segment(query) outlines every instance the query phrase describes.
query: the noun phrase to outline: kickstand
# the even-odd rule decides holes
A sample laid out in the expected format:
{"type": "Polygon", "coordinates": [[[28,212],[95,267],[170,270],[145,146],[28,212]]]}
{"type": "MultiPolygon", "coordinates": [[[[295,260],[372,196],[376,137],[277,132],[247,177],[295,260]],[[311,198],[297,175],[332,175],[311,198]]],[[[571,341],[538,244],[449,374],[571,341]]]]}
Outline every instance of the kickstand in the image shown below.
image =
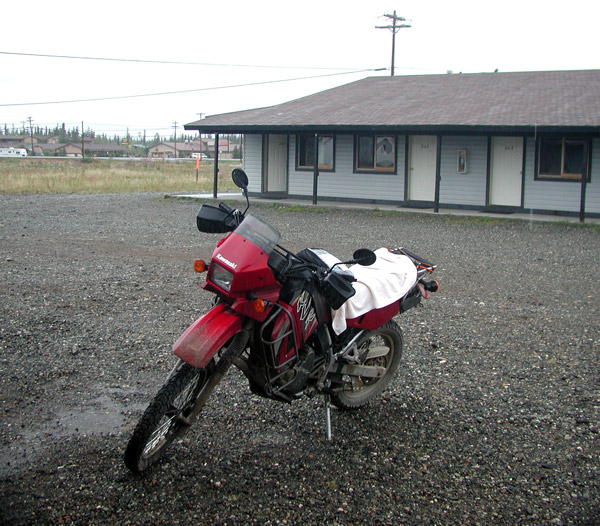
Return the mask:
{"type": "Polygon", "coordinates": [[[331,420],[330,399],[330,395],[325,393],[324,398],[325,402],[326,422],[326,430],[327,440],[331,442],[332,440],[331,420]]]}

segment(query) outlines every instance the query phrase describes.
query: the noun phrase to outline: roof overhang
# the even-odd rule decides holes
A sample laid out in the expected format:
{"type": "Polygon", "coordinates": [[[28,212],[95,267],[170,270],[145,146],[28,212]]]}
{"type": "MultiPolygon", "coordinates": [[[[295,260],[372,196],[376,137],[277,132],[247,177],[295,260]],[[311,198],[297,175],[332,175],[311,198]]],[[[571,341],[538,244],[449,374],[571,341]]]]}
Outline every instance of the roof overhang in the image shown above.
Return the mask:
{"type": "Polygon", "coordinates": [[[446,124],[434,125],[266,125],[223,125],[192,123],[184,126],[186,130],[195,130],[200,133],[213,134],[293,134],[310,133],[344,135],[351,135],[359,133],[385,133],[397,135],[505,135],[536,136],[540,134],[561,134],[595,136],[600,136],[600,127],[594,126],[553,126],[519,125],[508,126],[504,125],[450,125],[446,124]]]}

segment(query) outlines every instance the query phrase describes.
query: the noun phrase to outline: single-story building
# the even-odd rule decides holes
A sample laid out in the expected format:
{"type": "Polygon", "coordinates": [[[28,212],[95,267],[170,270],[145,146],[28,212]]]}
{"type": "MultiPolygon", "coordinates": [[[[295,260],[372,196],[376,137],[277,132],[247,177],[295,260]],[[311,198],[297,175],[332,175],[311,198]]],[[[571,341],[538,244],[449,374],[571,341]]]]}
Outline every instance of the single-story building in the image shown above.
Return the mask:
{"type": "Polygon", "coordinates": [[[58,156],[81,157],[82,151],[81,142],[77,143],[56,144],[50,143],[40,143],[34,146],[34,155],[54,155],[58,156]]]}
{"type": "MultiPolygon", "coordinates": [[[[233,150],[233,146],[227,138],[220,137],[218,141],[219,149],[219,153],[224,154],[231,152],[233,150]]],[[[214,138],[209,137],[202,139],[203,151],[212,153],[214,150],[216,142],[214,138]]]]}
{"type": "Polygon", "coordinates": [[[412,76],[372,77],[275,106],[210,116],[186,125],[185,129],[207,134],[235,133],[244,135],[244,167],[248,175],[250,195],[267,197],[346,200],[377,203],[393,203],[405,207],[462,208],[479,210],[520,211],[559,214],[600,215],[600,70],[573,71],[459,74],[412,76]]]}
{"type": "Polygon", "coordinates": [[[85,152],[86,156],[103,157],[121,157],[127,155],[129,151],[127,147],[121,144],[113,143],[90,143],[85,145],[85,152]]]}
{"type": "Polygon", "coordinates": [[[148,149],[148,157],[155,158],[167,158],[184,157],[188,157],[195,153],[201,153],[200,150],[199,144],[192,144],[183,142],[179,143],[171,142],[161,142],[153,146],[148,149]]]}
{"type": "MultiPolygon", "coordinates": [[[[148,153],[148,157],[157,158],[175,158],[175,147],[177,150],[177,157],[191,157],[195,154],[203,153],[210,157],[215,147],[215,140],[212,138],[199,138],[190,143],[182,142],[161,142],[149,148],[148,153]]],[[[218,142],[219,146],[219,152],[225,154],[229,153],[230,148],[230,144],[229,140],[221,138],[218,142]]]]}
{"type": "Polygon", "coordinates": [[[34,145],[39,142],[43,141],[43,137],[35,135],[32,136],[28,134],[0,134],[0,147],[11,147],[26,148],[30,149],[32,142],[34,145]]]}
{"type": "Polygon", "coordinates": [[[64,153],[59,150],[63,145],[55,143],[37,143],[39,144],[34,144],[33,151],[32,155],[59,155],[64,153]]]}
{"type": "MultiPolygon", "coordinates": [[[[57,143],[39,143],[34,145],[34,155],[40,155],[72,156],[81,157],[82,153],[81,142],[72,142],[67,144],[57,143]]],[[[115,157],[127,155],[128,149],[120,144],[112,143],[94,143],[86,139],[84,142],[85,156],[104,157],[115,157]]]]}

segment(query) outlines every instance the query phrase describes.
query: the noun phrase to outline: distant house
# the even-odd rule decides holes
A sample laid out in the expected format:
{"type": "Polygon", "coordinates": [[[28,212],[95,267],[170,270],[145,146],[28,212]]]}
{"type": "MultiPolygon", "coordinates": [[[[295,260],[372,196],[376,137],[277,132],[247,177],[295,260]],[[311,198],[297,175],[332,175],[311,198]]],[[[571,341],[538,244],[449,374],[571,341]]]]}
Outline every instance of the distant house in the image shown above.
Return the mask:
{"type": "Polygon", "coordinates": [[[56,150],[58,155],[62,155],[70,157],[78,157],[82,156],[82,150],[81,143],[68,143],[66,144],[58,144],[59,148],[56,150]]]}
{"type": "Polygon", "coordinates": [[[34,155],[53,155],[58,156],[81,157],[81,143],[53,144],[43,143],[34,144],[34,155]]]}
{"type": "Polygon", "coordinates": [[[117,157],[126,156],[128,153],[128,148],[122,144],[110,143],[90,143],[85,145],[85,152],[86,156],[90,155],[94,157],[117,157]]]}
{"type": "Polygon", "coordinates": [[[52,144],[48,143],[39,143],[34,146],[33,150],[35,155],[57,155],[64,154],[64,151],[60,152],[61,148],[65,145],[53,143],[52,144]]]}
{"type": "Polygon", "coordinates": [[[185,129],[207,134],[244,134],[244,167],[250,179],[249,191],[254,195],[316,199],[320,198],[390,204],[406,207],[460,208],[487,210],[600,215],[600,70],[587,71],[570,71],[379,77],[369,78],[275,106],[212,116],[186,125],[185,129]]]}
{"type": "MultiPolygon", "coordinates": [[[[39,143],[34,146],[34,153],[38,155],[71,156],[82,157],[82,147],[81,142],[72,142],[67,144],[51,143],[39,143]]],[[[110,143],[94,143],[89,140],[84,140],[84,152],[86,156],[101,157],[117,157],[127,155],[128,149],[120,144],[110,143]]]]}
{"type": "Polygon", "coordinates": [[[201,153],[200,147],[198,143],[194,143],[192,144],[183,142],[179,143],[171,142],[161,142],[156,145],[148,149],[148,157],[155,158],[163,158],[188,157],[195,153],[201,153]]]}
{"type": "Polygon", "coordinates": [[[20,147],[23,145],[23,141],[27,138],[23,135],[10,135],[4,134],[0,136],[0,147],[6,148],[13,147],[20,147]]]}
{"type": "Polygon", "coordinates": [[[35,135],[32,137],[31,135],[23,134],[12,135],[6,134],[0,134],[0,147],[5,148],[11,147],[16,148],[22,148],[31,149],[32,141],[34,145],[43,140],[43,138],[35,135]]]}
{"type": "MultiPolygon", "coordinates": [[[[225,138],[219,138],[218,144],[219,146],[219,154],[226,154],[231,152],[233,148],[229,140],[225,138]]],[[[214,153],[215,145],[215,138],[203,138],[202,141],[203,147],[203,151],[208,152],[214,153]]]]}

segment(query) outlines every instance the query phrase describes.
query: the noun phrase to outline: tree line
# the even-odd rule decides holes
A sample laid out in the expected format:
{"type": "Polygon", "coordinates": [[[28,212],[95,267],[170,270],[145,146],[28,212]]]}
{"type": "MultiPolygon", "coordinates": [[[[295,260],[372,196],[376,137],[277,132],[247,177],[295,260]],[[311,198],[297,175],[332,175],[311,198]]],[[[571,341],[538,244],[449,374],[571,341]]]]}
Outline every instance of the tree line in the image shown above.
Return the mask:
{"type": "MultiPolygon", "coordinates": [[[[125,138],[129,144],[136,144],[148,148],[153,146],[161,142],[174,142],[175,140],[179,143],[191,142],[198,138],[197,134],[181,134],[165,136],[156,133],[151,137],[147,137],[145,132],[134,135],[127,133],[123,135],[116,134],[112,135],[108,135],[105,133],[96,133],[93,129],[88,127],[83,132],[85,138],[90,139],[95,143],[104,144],[121,144],[125,138]]],[[[45,126],[33,126],[33,130],[27,125],[17,129],[13,124],[11,128],[6,124],[0,129],[0,139],[2,135],[18,135],[29,136],[32,134],[40,139],[48,138],[56,136],[59,143],[81,142],[82,137],[79,125],[69,128],[63,123],[57,125],[53,128],[45,126]]],[[[232,144],[238,144],[241,142],[238,135],[226,136],[232,144]]]]}

